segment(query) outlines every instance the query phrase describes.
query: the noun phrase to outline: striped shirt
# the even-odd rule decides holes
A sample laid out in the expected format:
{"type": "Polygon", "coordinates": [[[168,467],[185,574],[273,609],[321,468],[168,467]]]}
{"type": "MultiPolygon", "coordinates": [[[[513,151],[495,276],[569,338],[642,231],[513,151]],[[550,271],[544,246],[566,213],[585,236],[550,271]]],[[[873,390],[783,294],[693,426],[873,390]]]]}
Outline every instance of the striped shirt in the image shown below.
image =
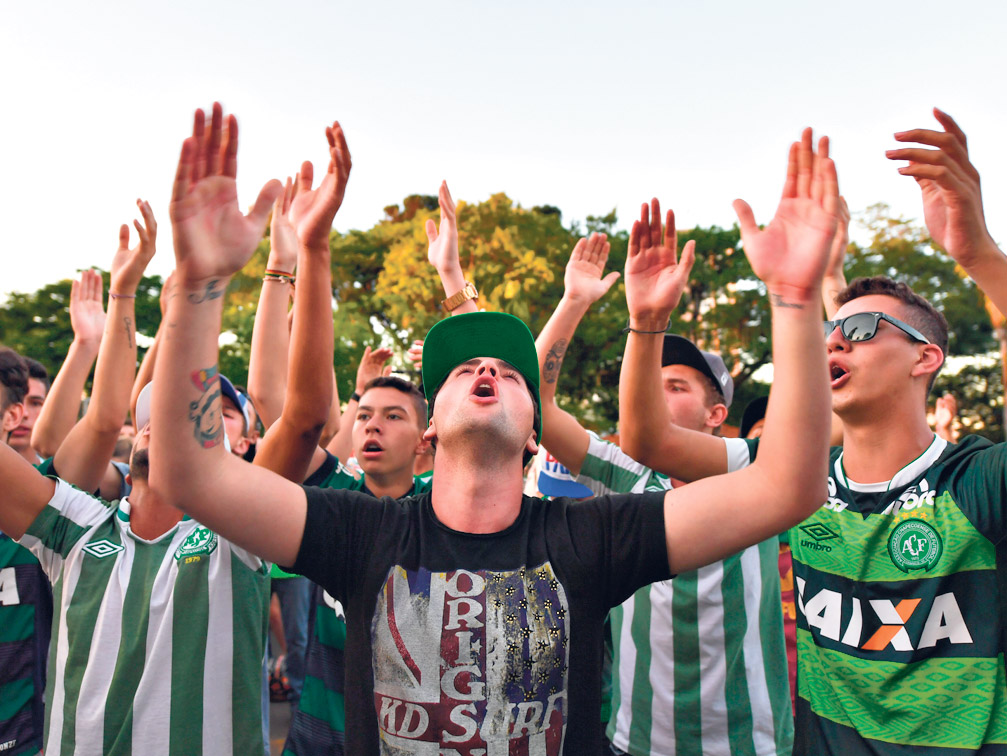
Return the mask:
{"type": "MultiPolygon", "coordinates": [[[[793,741],[793,720],[787,675],[778,568],[778,541],[774,538],[711,565],[642,588],[610,614],[614,644],[612,713],[606,733],[613,744],[634,756],[673,756],[677,754],[738,755],[790,754],[793,741]]],[[[599,494],[669,490],[672,486],[670,479],[638,463],[615,446],[592,435],[586,459],[576,480],[599,494]]],[[[729,469],[733,470],[748,464],[748,448],[728,445],[729,469]]]]}
{"type": "Polygon", "coordinates": [[[20,542],[35,554],[53,585],[54,618],[46,699],[45,752],[49,756],[69,754],[248,755],[262,749],[261,678],[268,613],[269,585],[266,564],[187,517],[152,542],[132,533],[127,499],[112,506],[59,481],[52,499],[30,526],[20,542]]]}

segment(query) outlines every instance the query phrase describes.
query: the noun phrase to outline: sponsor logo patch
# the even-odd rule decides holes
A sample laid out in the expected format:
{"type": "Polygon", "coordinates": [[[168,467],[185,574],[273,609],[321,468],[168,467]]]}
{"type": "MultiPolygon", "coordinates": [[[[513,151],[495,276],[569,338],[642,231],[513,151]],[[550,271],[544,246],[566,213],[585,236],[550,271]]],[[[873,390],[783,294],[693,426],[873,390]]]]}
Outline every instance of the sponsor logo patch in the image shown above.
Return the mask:
{"type": "Polygon", "coordinates": [[[906,574],[912,570],[923,570],[928,571],[934,567],[940,559],[943,549],[942,540],[936,529],[924,521],[914,518],[901,523],[892,532],[888,541],[888,550],[893,563],[906,574]]]}

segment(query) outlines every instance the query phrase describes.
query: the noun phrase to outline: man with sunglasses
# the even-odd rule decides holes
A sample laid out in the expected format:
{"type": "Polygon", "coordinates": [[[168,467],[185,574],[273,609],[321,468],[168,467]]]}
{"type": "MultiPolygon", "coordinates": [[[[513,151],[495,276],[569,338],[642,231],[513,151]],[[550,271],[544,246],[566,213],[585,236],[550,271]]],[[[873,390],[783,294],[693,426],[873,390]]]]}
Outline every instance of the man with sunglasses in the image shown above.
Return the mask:
{"type": "MultiPolygon", "coordinates": [[[[955,446],[936,436],[926,422],[926,399],[948,350],[947,324],[940,312],[902,283],[883,277],[857,279],[848,286],[842,276],[843,249],[834,256],[823,289],[839,295],[825,299],[829,319],[825,325],[833,410],[843,424],[843,445],[831,451],[827,499],[814,515],[790,531],[797,605],[798,685],[795,754],[912,754],[1007,753],[1007,685],[1003,664],[1007,643],[1007,580],[1001,566],[1007,562],[1007,446],[971,436],[955,446]]],[[[999,308],[1007,307],[1007,260],[988,234],[983,217],[978,175],[969,161],[964,134],[948,115],[934,110],[944,131],[916,130],[896,134],[897,140],[932,146],[888,151],[890,159],[911,161],[899,171],[918,179],[923,193],[925,216],[931,236],[966,270],[999,308]]],[[[699,477],[722,472],[737,455],[755,457],[758,442],[727,439],[717,448],[703,438],[661,428],[643,403],[622,402],[621,439],[625,451],[667,475],[699,477]]],[[[620,397],[639,395],[647,364],[628,347],[620,397]]]]}

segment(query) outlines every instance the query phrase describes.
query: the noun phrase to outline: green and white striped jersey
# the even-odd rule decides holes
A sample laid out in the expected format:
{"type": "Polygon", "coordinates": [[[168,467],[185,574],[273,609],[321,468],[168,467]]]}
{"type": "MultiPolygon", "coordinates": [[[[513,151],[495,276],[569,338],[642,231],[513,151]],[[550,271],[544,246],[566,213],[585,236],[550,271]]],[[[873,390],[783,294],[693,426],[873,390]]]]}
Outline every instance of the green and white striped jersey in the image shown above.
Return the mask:
{"type": "MultiPolygon", "coordinates": [[[[613,609],[610,616],[614,648],[612,714],[606,734],[617,747],[635,756],[674,756],[678,754],[751,755],[791,754],[794,730],[786,662],[778,567],[778,543],[776,537],[714,564],[642,588],[620,606],[613,609]]],[[[576,480],[599,494],[669,490],[672,481],[630,458],[615,445],[592,435],[586,459],[576,480]]],[[[748,465],[748,447],[728,447],[729,470],[748,465]]]]}
{"type": "Polygon", "coordinates": [[[125,499],[112,506],[59,481],[53,497],[20,541],[37,556],[53,586],[54,614],[46,698],[45,749],[47,756],[74,754],[210,755],[217,756],[262,753],[261,676],[268,614],[269,580],[265,563],[187,517],[153,542],[139,538],[130,530],[130,505],[125,499]]]}

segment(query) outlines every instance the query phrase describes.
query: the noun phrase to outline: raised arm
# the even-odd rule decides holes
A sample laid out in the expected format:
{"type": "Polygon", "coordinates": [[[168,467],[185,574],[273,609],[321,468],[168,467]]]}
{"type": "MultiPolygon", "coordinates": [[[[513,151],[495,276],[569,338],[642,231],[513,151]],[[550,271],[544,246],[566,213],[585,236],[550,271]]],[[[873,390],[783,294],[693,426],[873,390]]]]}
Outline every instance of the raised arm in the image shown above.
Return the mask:
{"type": "Polygon", "coordinates": [[[93,270],[84,270],[79,281],[72,282],[69,307],[70,321],[74,336],[66,357],[46,397],[32,432],[31,445],[44,458],[52,457],[77,421],[81,403],[81,398],[88,376],[98,354],[106,317],[102,301],[103,286],[100,274],[93,270]]]}
{"type": "Polygon", "coordinates": [[[161,326],[164,322],[166,312],[167,302],[173,287],[174,273],[172,272],[164,279],[159,296],[159,304],[161,319],[152,344],[145,353],[135,378],[130,398],[130,416],[136,424],[136,406],[140,392],[145,386],[151,382],[161,339],[161,326]]]}
{"type": "Polygon", "coordinates": [[[302,283],[295,298],[287,383],[282,414],[257,447],[256,463],[297,482],[303,481],[316,455],[325,456],[318,443],[329,416],[333,397],[332,365],[333,361],[333,332],[331,298],[331,257],[329,239],[334,217],[341,204],[351,167],[350,154],[340,125],[336,121],[326,131],[330,155],[327,173],[317,188],[312,190],[313,168],[310,162],[303,163],[299,176],[299,186],[289,212],[299,241],[298,264],[302,283]]]}
{"type": "Polygon", "coordinates": [[[943,130],[915,129],[894,134],[897,141],[922,144],[936,149],[909,147],[886,151],[886,156],[892,160],[909,160],[908,165],[899,168],[899,173],[915,178],[921,189],[926,224],[931,237],[966,271],[1001,312],[1007,312],[1007,259],[990,235],[985,222],[979,174],[969,159],[966,135],[950,116],[934,107],[933,113],[943,130]]]}
{"type": "Polygon", "coordinates": [[[0,531],[14,539],[20,538],[53,496],[55,489],[55,480],[42,475],[22,457],[4,442],[0,442],[0,480],[3,484],[4,494],[0,503],[0,531]]]}
{"type": "Polygon", "coordinates": [[[606,235],[594,233],[587,239],[582,238],[576,244],[565,269],[564,280],[564,294],[536,342],[541,378],[540,388],[543,434],[542,443],[557,460],[575,475],[579,473],[588,450],[589,434],[572,415],[559,408],[556,402],[556,386],[564,355],[580,321],[595,302],[607,293],[620,275],[617,271],[603,276],[610,248],[606,235]]]}
{"type": "MultiPolygon", "coordinates": [[[[428,252],[428,259],[438,272],[447,300],[463,291],[466,284],[459,257],[457,222],[455,205],[445,180],[441,182],[438,198],[441,215],[439,230],[431,219],[426,220],[425,228],[429,243],[428,252]]],[[[452,315],[478,311],[476,299],[468,299],[451,310],[452,315]]]]}
{"type": "Polygon", "coordinates": [[[830,248],[830,252],[822,287],[823,301],[827,319],[832,319],[839,307],[836,301],[837,296],[847,285],[844,269],[846,254],[849,243],[849,233],[850,213],[844,197],[838,197],[838,211],[839,215],[836,231],[830,248]]]}
{"type": "Polygon", "coordinates": [[[290,328],[288,317],[290,302],[293,296],[298,244],[296,231],[290,219],[290,209],[300,180],[298,175],[293,182],[288,176],[283,195],[274,202],[270,228],[270,250],[255,317],[250,350],[248,387],[251,398],[266,430],[281,416],[286,389],[290,328]]]}
{"type": "Polygon", "coordinates": [[[122,224],[119,234],[119,247],[112,261],[107,315],[96,367],[91,401],[87,412],[70,432],[55,454],[54,467],[63,479],[86,491],[100,490],[104,498],[118,498],[118,472],[109,470],[109,464],[124,421],[127,415],[136,367],[135,314],[135,295],[147,265],[155,253],[157,225],[148,202],[136,200],[145,222],[133,221],[140,239],[135,247],[129,248],[129,226],[122,224]]]}
{"type": "Polygon", "coordinates": [[[218,367],[218,341],[225,289],[231,277],[248,262],[262,236],[271,206],[283,188],[275,179],[265,184],[247,218],[239,210],[236,185],[238,133],[237,120],[230,115],[225,137],[221,105],[214,104],[210,129],[206,130],[204,113],[197,109],[192,134],[183,144],[172,192],[171,211],[176,261],[175,287],[167,309],[166,325],[154,376],[150,452],[150,484],[153,492],[226,538],[268,560],[290,565],[295,560],[305,523],[306,499],[302,488],[267,470],[246,463],[224,451],[218,367]]]}
{"type": "Polygon", "coordinates": [[[786,185],[776,215],[763,231],[757,226],[751,208],[742,200],[735,200],[744,250],[755,272],[767,285],[772,311],[774,377],[757,458],[750,466],[731,474],[702,480],[670,491],[666,498],[666,533],[671,570],[676,573],[716,561],[789,528],[812,514],[826,498],[830,398],[826,354],[821,325],[820,307],[822,279],[838,218],[838,184],[834,163],[813,153],[810,128],[790,150],[786,185]]]}
{"type": "Polygon", "coordinates": [[[630,321],[620,380],[620,445],[627,454],[645,465],[685,481],[727,472],[727,456],[722,439],[673,425],[664,397],[661,369],[661,359],[665,334],[672,312],[680,300],[695,258],[694,242],[687,243],[683,249],[681,262],[677,257],[677,238],[674,213],[669,209],[662,234],[660,203],[654,198],[649,206],[643,204],[640,220],[635,222],[631,231],[625,281],[630,321]]]}

